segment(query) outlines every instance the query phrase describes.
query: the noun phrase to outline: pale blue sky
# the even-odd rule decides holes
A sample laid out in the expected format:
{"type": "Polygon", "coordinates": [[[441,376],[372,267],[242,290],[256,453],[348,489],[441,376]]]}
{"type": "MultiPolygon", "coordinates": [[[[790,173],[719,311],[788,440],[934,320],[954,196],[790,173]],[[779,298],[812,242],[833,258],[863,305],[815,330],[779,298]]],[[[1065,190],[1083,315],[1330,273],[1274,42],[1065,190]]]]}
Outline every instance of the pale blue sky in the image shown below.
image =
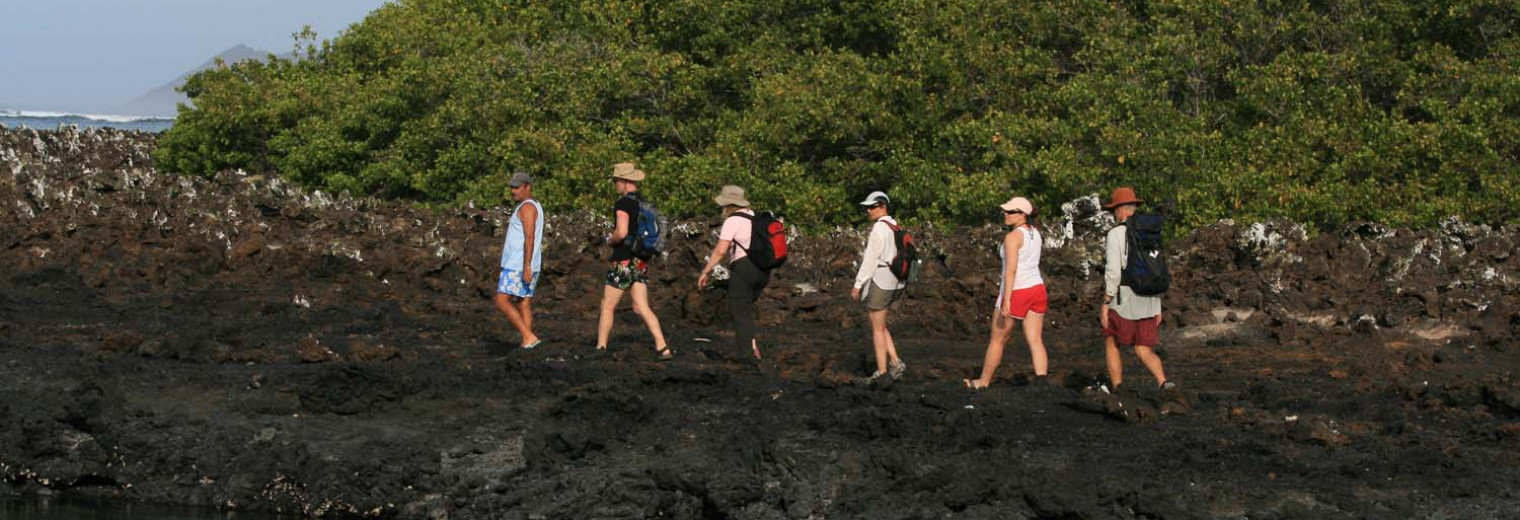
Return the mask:
{"type": "Polygon", "coordinates": [[[310,24],[321,39],[331,38],[387,1],[383,0],[0,0],[0,101],[0,109],[95,111],[116,107],[193,69],[223,50],[240,44],[281,55],[293,49],[291,34],[310,24]]]}

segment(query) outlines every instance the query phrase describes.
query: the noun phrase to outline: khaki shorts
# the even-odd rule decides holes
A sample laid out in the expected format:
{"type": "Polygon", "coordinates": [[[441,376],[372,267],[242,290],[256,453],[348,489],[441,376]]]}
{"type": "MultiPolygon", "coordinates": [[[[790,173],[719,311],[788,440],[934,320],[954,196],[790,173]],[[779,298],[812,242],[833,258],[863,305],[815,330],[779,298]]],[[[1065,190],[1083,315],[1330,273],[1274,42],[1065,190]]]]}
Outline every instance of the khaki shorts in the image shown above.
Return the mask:
{"type": "Polygon", "coordinates": [[[886,310],[900,297],[903,291],[899,289],[895,290],[883,289],[873,282],[869,282],[862,297],[862,302],[868,310],[886,310]]]}

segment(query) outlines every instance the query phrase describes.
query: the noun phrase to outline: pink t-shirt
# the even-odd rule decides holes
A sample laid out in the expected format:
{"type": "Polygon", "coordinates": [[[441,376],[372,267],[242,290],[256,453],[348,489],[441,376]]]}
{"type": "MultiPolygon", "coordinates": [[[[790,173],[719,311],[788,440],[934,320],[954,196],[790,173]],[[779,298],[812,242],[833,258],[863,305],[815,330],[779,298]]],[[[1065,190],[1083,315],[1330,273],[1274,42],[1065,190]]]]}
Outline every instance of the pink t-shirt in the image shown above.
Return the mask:
{"type": "MultiPolygon", "coordinates": [[[[730,252],[731,262],[735,262],[747,256],[746,248],[750,247],[753,223],[752,219],[740,217],[736,215],[728,217],[724,222],[719,235],[719,240],[728,240],[740,247],[731,247],[730,252]]],[[[743,209],[737,213],[753,216],[753,210],[743,209]]]]}

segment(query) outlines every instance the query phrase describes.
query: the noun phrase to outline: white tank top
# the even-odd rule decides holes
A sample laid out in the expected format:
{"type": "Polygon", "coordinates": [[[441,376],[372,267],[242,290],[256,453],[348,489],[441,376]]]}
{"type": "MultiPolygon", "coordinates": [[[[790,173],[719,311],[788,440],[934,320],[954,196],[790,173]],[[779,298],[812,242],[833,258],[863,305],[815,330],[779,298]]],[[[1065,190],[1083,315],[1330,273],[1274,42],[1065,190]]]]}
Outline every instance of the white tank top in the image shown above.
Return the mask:
{"type": "Polygon", "coordinates": [[[1030,226],[1025,225],[1015,229],[1024,235],[1024,241],[1018,252],[1017,265],[1012,290],[1023,289],[1043,284],[1043,279],[1039,271],[1039,266],[1043,243],[1040,234],[1030,226]]]}

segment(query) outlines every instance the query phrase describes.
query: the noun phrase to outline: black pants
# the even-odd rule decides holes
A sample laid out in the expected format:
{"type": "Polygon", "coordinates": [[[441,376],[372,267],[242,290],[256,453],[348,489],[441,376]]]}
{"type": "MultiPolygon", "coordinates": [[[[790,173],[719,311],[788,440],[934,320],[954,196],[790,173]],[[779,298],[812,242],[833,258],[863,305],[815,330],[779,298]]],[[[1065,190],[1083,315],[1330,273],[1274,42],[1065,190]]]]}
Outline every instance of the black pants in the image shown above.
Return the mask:
{"type": "Polygon", "coordinates": [[[755,317],[754,304],[769,281],[769,274],[755,266],[747,257],[730,264],[731,276],[728,282],[729,304],[735,328],[735,345],[741,349],[748,349],[757,332],[755,317]]]}

